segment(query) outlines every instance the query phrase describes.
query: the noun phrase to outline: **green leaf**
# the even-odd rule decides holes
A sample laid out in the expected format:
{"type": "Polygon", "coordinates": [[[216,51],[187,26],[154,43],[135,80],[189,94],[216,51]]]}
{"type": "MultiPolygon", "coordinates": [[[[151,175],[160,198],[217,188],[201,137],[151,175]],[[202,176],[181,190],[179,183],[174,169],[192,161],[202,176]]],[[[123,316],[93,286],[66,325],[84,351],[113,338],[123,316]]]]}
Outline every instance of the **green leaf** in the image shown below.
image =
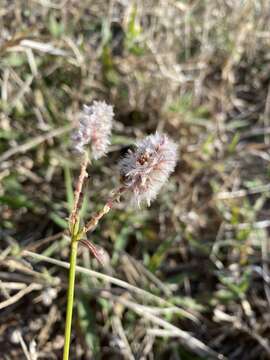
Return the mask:
{"type": "Polygon", "coordinates": [[[85,342],[88,348],[90,353],[88,356],[95,359],[100,359],[100,345],[99,338],[96,333],[95,313],[92,309],[87,297],[83,295],[77,301],[77,306],[78,316],[80,327],[84,335],[85,342]]]}
{"type": "Polygon", "coordinates": [[[137,18],[137,6],[134,4],[131,11],[129,20],[125,36],[125,46],[129,52],[133,53],[133,54],[138,56],[143,55],[145,51],[144,46],[141,45],[140,40],[140,36],[142,32],[142,29],[137,18]]]}
{"type": "Polygon", "coordinates": [[[19,137],[19,134],[14,130],[16,129],[11,129],[13,130],[0,130],[0,139],[3,139],[8,140],[15,139],[19,137]]]}
{"type": "Polygon", "coordinates": [[[19,67],[27,63],[28,60],[27,59],[25,53],[13,52],[12,52],[5,58],[4,62],[7,63],[8,66],[15,67],[19,67]]]}
{"type": "Polygon", "coordinates": [[[147,266],[148,268],[151,272],[155,272],[159,267],[166,256],[167,254],[167,250],[171,247],[172,241],[171,239],[166,241],[161,244],[150,258],[147,266]]]}
{"type": "Polygon", "coordinates": [[[133,231],[133,230],[131,227],[127,226],[125,227],[123,227],[117,236],[116,236],[114,244],[114,251],[112,257],[112,264],[116,264],[116,261],[117,263],[119,257],[119,253],[125,249],[126,247],[129,236],[133,231]]]}
{"type": "Polygon", "coordinates": [[[130,17],[127,30],[127,36],[132,39],[136,39],[141,33],[141,27],[138,22],[137,19],[137,8],[136,4],[133,4],[132,11],[131,9],[130,17]]]}
{"type": "Polygon", "coordinates": [[[34,204],[23,194],[17,194],[13,195],[8,195],[0,196],[0,204],[5,204],[9,206],[14,209],[18,209],[24,207],[25,207],[29,209],[33,208],[34,204]]]}
{"type": "Polygon", "coordinates": [[[235,280],[233,278],[222,275],[219,276],[221,283],[225,285],[234,295],[240,298],[242,298],[248,289],[250,284],[250,271],[248,270],[246,270],[236,284],[235,280]]]}
{"type": "Polygon", "coordinates": [[[68,206],[69,211],[71,211],[73,206],[74,200],[73,190],[71,176],[70,168],[66,165],[64,167],[64,177],[65,181],[66,195],[68,206]]]}
{"type": "Polygon", "coordinates": [[[64,24],[62,22],[58,22],[54,16],[54,15],[50,14],[52,15],[49,18],[49,22],[48,27],[51,34],[55,37],[60,37],[64,32],[64,24]]]}
{"type": "Polygon", "coordinates": [[[237,132],[236,132],[231,142],[228,147],[229,154],[230,153],[234,153],[236,149],[236,147],[239,141],[240,137],[239,133],[237,132]]]}
{"type": "Polygon", "coordinates": [[[177,297],[170,298],[170,301],[177,305],[178,305],[187,309],[196,311],[201,312],[205,310],[205,307],[194,299],[186,296],[182,297],[179,296],[177,297]]]}
{"type": "Polygon", "coordinates": [[[50,217],[51,220],[60,227],[64,229],[66,229],[68,226],[68,222],[61,217],[55,212],[51,212],[49,217],[50,217]]]}

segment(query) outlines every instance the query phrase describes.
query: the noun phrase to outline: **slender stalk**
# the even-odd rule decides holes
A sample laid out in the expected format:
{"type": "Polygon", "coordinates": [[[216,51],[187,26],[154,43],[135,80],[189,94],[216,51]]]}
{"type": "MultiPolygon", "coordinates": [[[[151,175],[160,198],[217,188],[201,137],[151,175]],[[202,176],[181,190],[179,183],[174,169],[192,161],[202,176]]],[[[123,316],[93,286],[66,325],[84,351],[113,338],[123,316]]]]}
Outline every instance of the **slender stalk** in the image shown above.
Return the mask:
{"type": "Polygon", "coordinates": [[[89,158],[87,152],[84,152],[84,157],[81,163],[80,173],[76,187],[74,197],[74,202],[72,211],[70,216],[69,223],[70,221],[71,233],[74,229],[74,225],[78,224],[78,220],[80,207],[80,202],[82,191],[83,186],[86,178],[87,178],[88,174],[87,173],[87,166],[89,162],[89,158]]]}
{"type": "Polygon", "coordinates": [[[119,199],[121,195],[126,189],[125,187],[121,187],[115,191],[113,197],[108,200],[101,210],[97,213],[87,222],[82,231],[79,235],[85,234],[90,231],[93,231],[94,229],[97,225],[102,217],[106,215],[111,209],[115,203],[115,202],[119,201],[119,199]]]}
{"type": "Polygon", "coordinates": [[[74,202],[72,211],[70,217],[69,222],[69,226],[71,235],[70,256],[69,280],[68,284],[67,299],[66,318],[65,329],[65,340],[63,356],[63,360],[68,360],[69,358],[70,341],[71,337],[72,317],[73,312],[74,296],[75,279],[76,267],[77,254],[78,242],[79,238],[78,233],[80,224],[79,215],[81,204],[80,200],[81,200],[83,186],[86,178],[87,178],[87,166],[89,162],[89,158],[87,152],[85,152],[84,157],[81,164],[80,174],[77,183],[74,195],[74,202]]]}
{"type": "Polygon", "coordinates": [[[89,159],[86,153],[84,159],[81,165],[81,169],[75,193],[74,206],[70,218],[71,245],[70,250],[70,258],[69,279],[67,297],[66,323],[65,326],[65,340],[63,356],[63,360],[69,360],[69,353],[71,336],[72,318],[74,299],[75,276],[76,270],[76,263],[78,243],[80,241],[85,246],[89,248],[98,260],[102,261],[100,255],[93,244],[86,240],[81,239],[88,231],[92,231],[102,217],[109,212],[113,205],[119,198],[124,189],[122,187],[117,190],[114,195],[105,205],[102,210],[95,215],[92,219],[91,218],[83,229],[79,230],[79,219],[80,201],[83,184],[87,176],[87,172],[86,171],[89,159]]]}
{"type": "Polygon", "coordinates": [[[71,241],[70,256],[69,280],[68,286],[67,299],[66,321],[65,328],[65,342],[64,347],[63,360],[68,360],[69,358],[69,353],[71,333],[72,318],[74,299],[75,276],[76,268],[76,264],[77,252],[78,242],[76,238],[76,236],[73,236],[71,241]]]}

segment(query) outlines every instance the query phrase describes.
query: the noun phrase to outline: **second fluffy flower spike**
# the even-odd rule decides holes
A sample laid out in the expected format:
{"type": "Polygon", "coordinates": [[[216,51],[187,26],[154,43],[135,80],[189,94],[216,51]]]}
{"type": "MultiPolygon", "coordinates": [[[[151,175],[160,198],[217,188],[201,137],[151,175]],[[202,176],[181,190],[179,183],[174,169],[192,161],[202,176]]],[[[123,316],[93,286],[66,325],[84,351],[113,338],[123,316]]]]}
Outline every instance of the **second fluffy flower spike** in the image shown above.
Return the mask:
{"type": "Polygon", "coordinates": [[[129,151],[127,155],[120,161],[120,174],[127,190],[131,191],[132,196],[131,199],[133,203],[139,206],[145,201],[149,207],[152,200],[154,200],[160,189],[174,170],[177,160],[177,144],[165,134],[158,133],[150,135],[144,139],[137,142],[135,151],[129,151]]]}

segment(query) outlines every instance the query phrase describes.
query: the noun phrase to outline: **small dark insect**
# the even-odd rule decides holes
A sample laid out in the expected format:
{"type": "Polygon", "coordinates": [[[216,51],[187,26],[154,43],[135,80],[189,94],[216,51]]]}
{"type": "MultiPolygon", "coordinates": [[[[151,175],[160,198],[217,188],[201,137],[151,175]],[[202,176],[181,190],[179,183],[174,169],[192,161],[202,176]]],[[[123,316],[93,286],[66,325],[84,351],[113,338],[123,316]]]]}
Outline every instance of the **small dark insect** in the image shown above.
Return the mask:
{"type": "Polygon", "coordinates": [[[147,152],[146,152],[140,156],[137,161],[138,161],[140,165],[144,165],[149,160],[151,156],[151,154],[147,152]]]}

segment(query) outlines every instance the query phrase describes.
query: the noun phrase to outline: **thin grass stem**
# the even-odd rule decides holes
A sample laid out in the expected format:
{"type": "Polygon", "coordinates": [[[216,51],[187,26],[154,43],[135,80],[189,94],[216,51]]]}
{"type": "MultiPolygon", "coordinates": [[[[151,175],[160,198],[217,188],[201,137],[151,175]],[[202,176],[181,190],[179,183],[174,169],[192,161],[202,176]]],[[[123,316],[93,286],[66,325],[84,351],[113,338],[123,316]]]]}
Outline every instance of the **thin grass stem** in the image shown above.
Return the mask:
{"type": "Polygon", "coordinates": [[[71,242],[70,255],[69,281],[68,283],[67,300],[66,320],[65,327],[65,340],[63,356],[63,360],[68,360],[69,358],[69,354],[71,335],[72,318],[74,302],[74,294],[75,280],[76,266],[77,252],[78,242],[76,238],[77,237],[73,237],[71,242]]]}

